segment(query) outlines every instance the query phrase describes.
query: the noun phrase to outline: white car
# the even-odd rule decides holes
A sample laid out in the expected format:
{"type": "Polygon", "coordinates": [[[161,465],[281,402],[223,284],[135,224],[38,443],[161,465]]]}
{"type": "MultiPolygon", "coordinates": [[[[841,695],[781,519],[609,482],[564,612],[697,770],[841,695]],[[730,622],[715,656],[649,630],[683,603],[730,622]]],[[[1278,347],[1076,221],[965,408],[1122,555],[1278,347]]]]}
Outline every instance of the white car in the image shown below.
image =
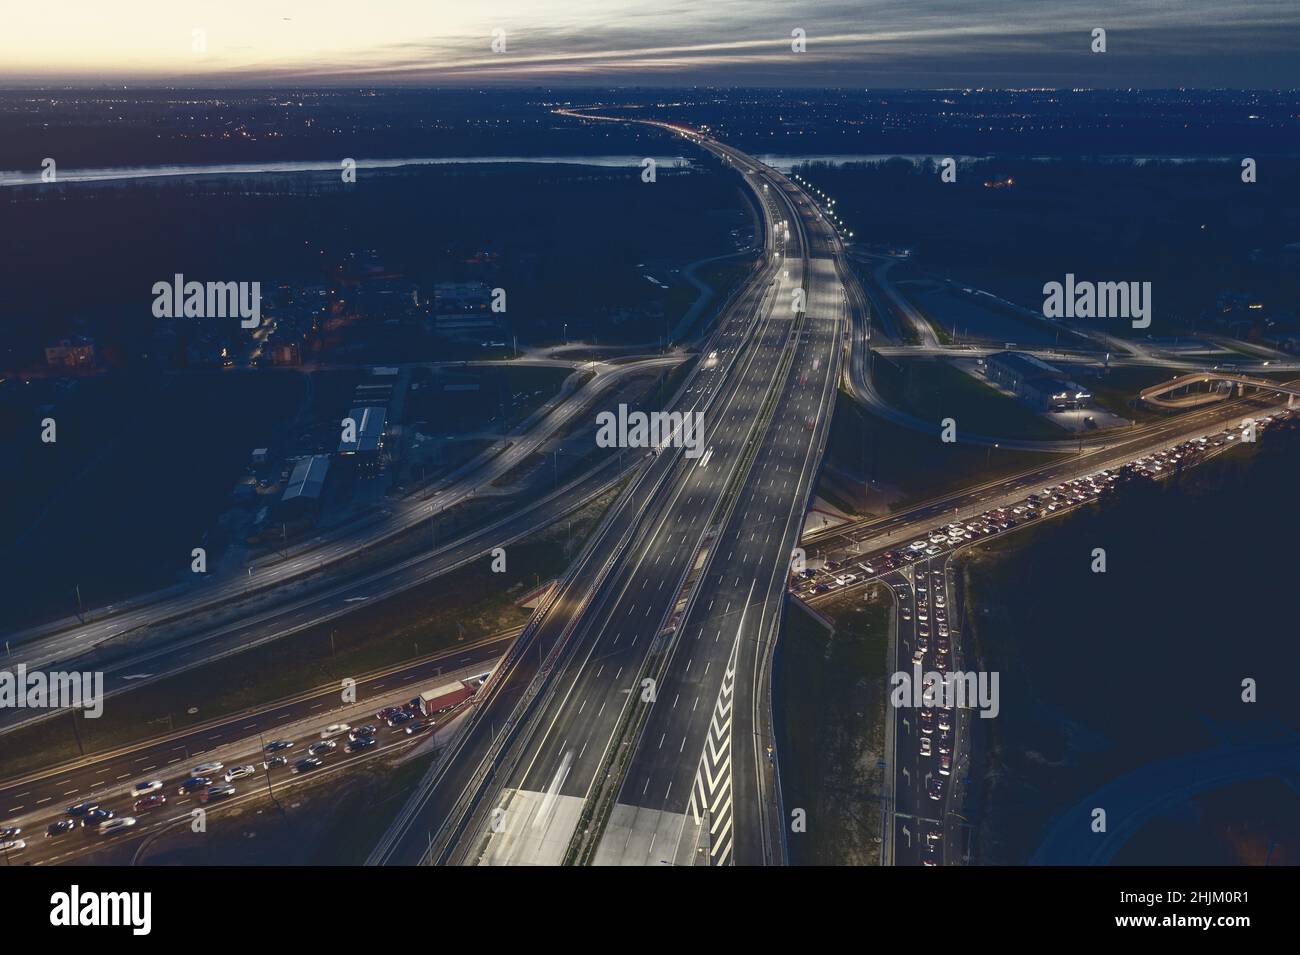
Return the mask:
{"type": "Polygon", "coordinates": [[[930,737],[926,736],[922,736],[920,740],[920,749],[919,754],[924,757],[928,757],[932,755],[932,743],[930,737]]]}
{"type": "Polygon", "coordinates": [[[164,784],[159,780],[150,780],[136,783],[131,787],[130,796],[134,799],[157,791],[162,789],[164,784]]]}
{"type": "Polygon", "coordinates": [[[213,761],[200,764],[191,769],[190,774],[191,778],[208,777],[224,768],[224,764],[219,761],[213,761]]]}
{"type": "Polygon", "coordinates": [[[351,729],[351,725],[344,723],[336,723],[328,726],[320,731],[320,739],[327,740],[345,734],[351,729]]]}
{"type": "Polygon", "coordinates": [[[224,778],[228,783],[241,778],[252,775],[256,772],[255,766],[251,765],[234,766],[225,773],[224,778]]]}
{"type": "Polygon", "coordinates": [[[26,848],[26,842],[22,839],[14,839],[8,841],[0,842],[0,851],[18,851],[26,848]]]}
{"type": "Polygon", "coordinates": [[[102,835],[109,835],[134,827],[137,823],[137,818],[130,816],[124,816],[107,820],[98,827],[98,832],[102,835]]]}

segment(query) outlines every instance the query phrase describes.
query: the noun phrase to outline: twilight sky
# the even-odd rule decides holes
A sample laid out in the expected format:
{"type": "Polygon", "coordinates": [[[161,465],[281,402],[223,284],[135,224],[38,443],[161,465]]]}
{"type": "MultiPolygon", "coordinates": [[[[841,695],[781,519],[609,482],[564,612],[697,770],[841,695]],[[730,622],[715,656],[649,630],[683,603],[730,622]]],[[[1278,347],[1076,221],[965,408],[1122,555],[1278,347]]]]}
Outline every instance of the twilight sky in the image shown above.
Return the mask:
{"type": "Polygon", "coordinates": [[[1300,0],[697,0],[125,0],[64,0],[54,5],[20,2],[7,5],[0,29],[0,85],[109,83],[223,85],[682,85],[869,86],[1300,87],[1300,0]],[[1107,29],[1108,53],[1094,55],[1089,49],[1093,27],[1107,29]],[[791,30],[806,30],[807,52],[791,52],[791,30]],[[506,52],[491,51],[493,30],[505,30],[506,52]],[[202,30],[207,52],[193,50],[195,30],[202,30]]]}

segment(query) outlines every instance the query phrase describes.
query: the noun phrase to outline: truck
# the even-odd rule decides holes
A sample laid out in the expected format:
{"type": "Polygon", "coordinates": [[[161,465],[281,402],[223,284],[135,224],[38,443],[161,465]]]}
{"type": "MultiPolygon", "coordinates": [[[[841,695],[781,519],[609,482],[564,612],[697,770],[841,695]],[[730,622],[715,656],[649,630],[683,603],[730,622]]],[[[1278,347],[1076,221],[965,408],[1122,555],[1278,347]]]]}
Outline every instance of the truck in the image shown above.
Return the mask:
{"type": "Polygon", "coordinates": [[[473,696],[478,687],[463,681],[456,681],[423,692],[410,702],[410,709],[427,718],[456,706],[473,696]]]}

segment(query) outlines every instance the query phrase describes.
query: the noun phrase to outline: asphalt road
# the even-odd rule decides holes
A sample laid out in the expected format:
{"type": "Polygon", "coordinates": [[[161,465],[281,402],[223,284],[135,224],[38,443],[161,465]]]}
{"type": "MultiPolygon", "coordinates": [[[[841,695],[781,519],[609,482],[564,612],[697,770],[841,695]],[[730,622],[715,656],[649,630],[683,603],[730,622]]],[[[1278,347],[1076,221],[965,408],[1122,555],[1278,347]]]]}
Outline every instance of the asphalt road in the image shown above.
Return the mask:
{"type": "MultiPolygon", "coordinates": [[[[494,547],[505,546],[551,524],[584,504],[627,473],[612,459],[607,466],[596,469],[534,504],[429,553],[341,583],[328,584],[299,596],[290,595],[259,612],[241,614],[227,624],[224,615],[211,625],[188,620],[176,623],[175,631],[165,626],[150,639],[88,652],[64,664],[65,669],[94,669],[104,674],[104,693],[111,709],[113,697],[309,627],[343,617],[361,607],[424,583],[484,556],[494,547]]],[[[58,715],[47,710],[6,709],[0,712],[0,732],[58,715]]],[[[633,468],[637,462],[629,458],[624,467],[633,468]]]]}
{"type": "Polygon", "coordinates": [[[649,658],[667,646],[667,628],[689,574],[707,542],[718,535],[710,523],[746,447],[763,448],[762,436],[753,430],[771,395],[780,396],[773,380],[789,372],[795,317],[790,308],[795,288],[804,286],[801,230],[779,228],[792,214],[780,208],[779,189],[756,190],[768,213],[766,248],[775,253],[762,274],[727,312],[712,343],[717,365],[700,368],[678,407],[701,408],[705,414],[705,452],[697,461],[668,451],[657,457],[641,483],[632,488],[594,544],[589,560],[580,562],[561,589],[555,604],[565,612],[551,612],[536,628],[536,658],[540,661],[561,645],[564,654],[545,675],[545,691],[527,692],[538,664],[503,669],[500,686],[477,716],[479,741],[469,729],[464,752],[436,771],[377,853],[373,861],[412,862],[425,858],[429,832],[437,849],[446,844],[446,858],[476,860],[485,854],[495,861],[529,861],[542,840],[561,847],[572,833],[573,820],[527,818],[504,833],[494,833],[489,823],[492,808],[510,811],[509,796],[521,790],[584,802],[606,769],[609,746],[629,709],[642,697],[640,679],[649,658]],[[515,844],[500,851],[488,836],[522,834],[515,844]],[[509,723],[509,737],[497,743],[495,736],[509,723]],[[516,717],[521,700],[533,707],[516,717]],[[524,830],[541,829],[535,838],[524,830]]]}
{"type": "Polygon", "coordinates": [[[30,668],[57,665],[67,668],[87,653],[130,640],[136,644],[147,639],[155,647],[173,640],[175,627],[205,612],[214,624],[229,625],[247,615],[246,601],[252,594],[285,587],[421,524],[432,516],[474,496],[477,490],[503,475],[535,453],[544,442],[588,410],[593,400],[612,386],[650,368],[675,366],[687,357],[683,355],[668,355],[625,364],[594,362],[590,366],[595,375],[584,387],[554,400],[509,435],[504,447],[495,445],[426,490],[396,500],[383,509],[290,548],[286,555],[269,557],[248,568],[249,573],[226,578],[204,577],[193,584],[103,608],[91,609],[84,624],[72,617],[0,636],[9,645],[5,665],[25,664],[30,668]]]}
{"type": "MultiPolygon", "coordinates": [[[[234,785],[254,795],[265,791],[268,771],[273,785],[294,775],[292,767],[326,724],[343,721],[353,725],[378,724],[374,713],[385,704],[404,702],[420,692],[448,682],[454,673],[480,673],[489,670],[517,637],[514,631],[357,680],[355,704],[343,704],[339,686],[316,689],[266,708],[244,712],[8,780],[0,786],[0,826],[20,825],[28,848],[10,856],[14,865],[62,861],[103,847],[104,838],[79,830],[50,839],[43,836],[48,823],[63,816],[65,806],[91,799],[123,816],[133,814],[129,787],[140,780],[165,780],[166,807],[137,815],[141,824],[113,841],[133,839],[200,804],[196,796],[178,794],[177,787],[195,764],[217,759],[230,766],[254,763],[258,774],[234,785]],[[295,741],[295,747],[285,751],[290,765],[263,771],[262,745],[280,737],[295,741]]],[[[358,754],[346,753],[346,738],[325,759],[327,766],[367,757],[413,739],[401,729],[378,725],[379,746],[358,754]]]]}

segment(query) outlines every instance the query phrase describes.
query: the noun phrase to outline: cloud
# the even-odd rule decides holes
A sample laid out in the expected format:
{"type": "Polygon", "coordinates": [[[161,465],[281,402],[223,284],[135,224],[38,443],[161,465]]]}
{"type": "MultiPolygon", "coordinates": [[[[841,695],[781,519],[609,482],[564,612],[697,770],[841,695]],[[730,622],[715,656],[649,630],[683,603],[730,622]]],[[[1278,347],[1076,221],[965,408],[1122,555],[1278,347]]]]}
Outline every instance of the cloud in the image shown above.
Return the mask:
{"type": "Polygon", "coordinates": [[[889,85],[927,85],[923,80],[960,77],[967,86],[1011,77],[1026,85],[1085,80],[1095,86],[1180,85],[1195,77],[1213,85],[1273,85],[1285,82],[1300,46],[1300,5],[1291,0],[1138,0],[1083,8],[1073,0],[717,0],[487,0],[483,2],[387,0],[383,13],[339,0],[294,3],[287,23],[258,0],[231,0],[206,12],[211,55],[197,61],[183,48],[189,32],[161,0],[140,0],[109,25],[99,20],[93,55],[84,49],[83,22],[73,15],[55,32],[44,19],[19,16],[0,39],[0,63],[31,64],[27,72],[47,78],[165,80],[181,78],[237,83],[311,82],[326,85],[544,83],[859,85],[895,77],[889,85]],[[1090,30],[1097,25],[1108,30],[1110,51],[1102,56],[1089,53],[1090,30]],[[789,33],[797,26],[807,32],[807,53],[792,53],[789,33]],[[494,27],[506,30],[507,52],[492,53],[489,43],[494,27]]]}

